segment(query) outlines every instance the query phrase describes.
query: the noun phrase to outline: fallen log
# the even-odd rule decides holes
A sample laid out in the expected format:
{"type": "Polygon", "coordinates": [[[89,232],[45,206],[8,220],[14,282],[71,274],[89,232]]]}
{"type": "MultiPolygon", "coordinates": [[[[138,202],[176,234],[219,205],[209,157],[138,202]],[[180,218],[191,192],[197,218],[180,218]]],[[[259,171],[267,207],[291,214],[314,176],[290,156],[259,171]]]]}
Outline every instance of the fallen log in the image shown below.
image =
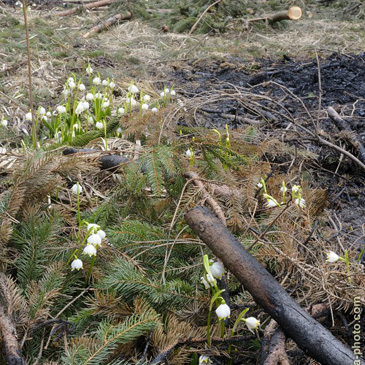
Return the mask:
{"type": "Polygon", "coordinates": [[[185,214],[185,220],[191,228],[224,264],[227,269],[231,271],[245,288],[250,292],[256,303],[264,309],[279,325],[287,336],[293,339],[302,350],[311,357],[325,365],[365,365],[365,361],[354,355],[350,348],[341,342],[297,304],[273,277],[241,244],[230,232],[219,219],[215,216],[205,207],[197,206],[185,214]]]}
{"type": "Polygon", "coordinates": [[[102,0],[100,1],[94,2],[82,5],[68,10],[57,12],[50,15],[59,16],[66,16],[71,15],[75,13],[80,12],[85,9],[92,9],[111,4],[114,0],[102,0]]]}
{"type": "Polygon", "coordinates": [[[128,11],[124,12],[126,13],[121,14],[117,14],[109,18],[103,22],[94,27],[84,34],[83,37],[85,39],[96,33],[100,32],[110,26],[116,23],[121,20],[127,20],[131,18],[132,14],[128,11]]]}
{"type": "Polygon", "coordinates": [[[300,19],[302,15],[302,11],[300,7],[296,6],[292,6],[288,10],[279,12],[274,14],[268,15],[263,16],[258,18],[248,19],[247,22],[264,21],[266,21],[270,23],[270,24],[284,20],[298,20],[300,19]]]}

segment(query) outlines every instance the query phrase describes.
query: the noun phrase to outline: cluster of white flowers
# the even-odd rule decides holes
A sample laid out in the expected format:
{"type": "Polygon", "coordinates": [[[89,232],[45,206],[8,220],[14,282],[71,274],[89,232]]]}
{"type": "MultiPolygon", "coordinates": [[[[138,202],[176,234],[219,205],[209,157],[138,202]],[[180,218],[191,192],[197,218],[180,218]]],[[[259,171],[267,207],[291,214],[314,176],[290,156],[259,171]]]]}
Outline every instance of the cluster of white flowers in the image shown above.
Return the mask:
{"type": "Polygon", "coordinates": [[[212,364],[212,362],[209,357],[210,356],[205,355],[201,355],[199,358],[199,365],[208,365],[212,364]]]}

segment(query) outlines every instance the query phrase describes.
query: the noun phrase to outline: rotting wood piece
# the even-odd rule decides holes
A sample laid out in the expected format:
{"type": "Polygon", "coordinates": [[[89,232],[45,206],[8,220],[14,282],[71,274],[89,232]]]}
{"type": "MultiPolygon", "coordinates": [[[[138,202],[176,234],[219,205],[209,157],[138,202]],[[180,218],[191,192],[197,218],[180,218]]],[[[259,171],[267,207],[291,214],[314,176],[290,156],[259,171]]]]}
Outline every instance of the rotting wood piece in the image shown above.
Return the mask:
{"type": "Polygon", "coordinates": [[[326,329],[297,304],[273,277],[241,244],[230,232],[219,219],[215,216],[205,207],[197,206],[185,214],[185,220],[192,229],[224,264],[226,268],[232,272],[244,287],[251,293],[256,303],[264,309],[280,326],[288,337],[292,338],[303,351],[323,365],[365,365],[365,361],[355,357],[351,349],[336,338],[326,329]]]}
{"type": "Polygon", "coordinates": [[[26,365],[26,363],[22,356],[19,344],[17,340],[16,330],[15,326],[13,322],[5,312],[4,308],[0,304],[0,334],[2,337],[2,341],[5,354],[5,357],[7,364],[22,365],[26,365]]]}
{"type": "Polygon", "coordinates": [[[131,12],[127,11],[125,13],[121,14],[117,14],[109,18],[103,22],[94,27],[84,34],[83,37],[85,39],[96,33],[100,32],[110,26],[122,20],[127,20],[131,19],[132,15],[131,12]]]}
{"type": "Polygon", "coordinates": [[[342,119],[336,111],[335,109],[330,106],[327,109],[328,115],[330,118],[335,124],[337,128],[341,131],[345,131],[349,133],[348,137],[349,137],[353,146],[358,149],[359,156],[358,157],[361,162],[365,163],[365,148],[362,144],[361,141],[359,141],[354,132],[346,121],[342,119]]]}
{"type": "Polygon", "coordinates": [[[94,2],[82,5],[68,10],[57,12],[50,15],[59,16],[66,16],[71,15],[75,13],[80,12],[84,9],[92,9],[111,4],[111,3],[115,1],[116,0],[102,0],[100,1],[94,2]]]}

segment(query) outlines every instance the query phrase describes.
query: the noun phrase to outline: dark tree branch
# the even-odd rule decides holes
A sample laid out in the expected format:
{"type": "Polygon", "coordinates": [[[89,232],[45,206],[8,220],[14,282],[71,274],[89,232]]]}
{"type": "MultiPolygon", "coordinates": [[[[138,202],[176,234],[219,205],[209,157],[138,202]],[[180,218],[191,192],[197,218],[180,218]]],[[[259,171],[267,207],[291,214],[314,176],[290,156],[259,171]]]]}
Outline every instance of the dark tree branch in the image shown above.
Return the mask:
{"type": "Polygon", "coordinates": [[[219,219],[212,214],[207,208],[198,206],[185,214],[186,221],[196,234],[206,243],[216,256],[220,258],[228,270],[230,270],[251,294],[256,302],[278,323],[286,335],[292,338],[303,351],[323,365],[353,365],[355,360],[358,365],[365,365],[365,361],[355,357],[351,349],[336,338],[325,328],[296,303],[264,267],[254,258],[250,254],[222,223],[219,219]]]}

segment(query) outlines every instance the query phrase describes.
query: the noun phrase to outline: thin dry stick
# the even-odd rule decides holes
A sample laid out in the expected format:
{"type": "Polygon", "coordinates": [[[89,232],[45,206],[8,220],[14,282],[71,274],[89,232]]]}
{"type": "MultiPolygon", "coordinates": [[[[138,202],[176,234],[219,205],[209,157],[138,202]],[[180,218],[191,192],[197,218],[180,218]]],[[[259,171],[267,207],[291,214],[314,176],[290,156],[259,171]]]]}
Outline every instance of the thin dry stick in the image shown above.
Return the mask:
{"type": "Polygon", "coordinates": [[[182,48],[186,41],[189,36],[195,31],[197,26],[206,13],[213,7],[222,1],[223,0],[218,0],[212,4],[205,9],[205,10],[199,17],[190,30],[187,36],[182,43],[178,49],[179,50],[182,48]]]}
{"type": "Polygon", "coordinates": [[[317,132],[319,128],[319,118],[322,105],[322,92],[323,94],[321,79],[321,74],[320,63],[317,51],[316,53],[317,70],[318,74],[318,93],[319,91],[318,99],[318,103],[317,122],[317,132]]]}
{"type": "Polygon", "coordinates": [[[30,51],[29,30],[27,20],[26,10],[27,8],[25,0],[22,0],[23,8],[24,25],[25,27],[26,33],[27,55],[28,70],[29,92],[29,99],[32,118],[32,131],[33,147],[36,148],[37,146],[37,138],[36,131],[35,118],[33,104],[32,82],[31,69],[31,55],[30,51]]]}

